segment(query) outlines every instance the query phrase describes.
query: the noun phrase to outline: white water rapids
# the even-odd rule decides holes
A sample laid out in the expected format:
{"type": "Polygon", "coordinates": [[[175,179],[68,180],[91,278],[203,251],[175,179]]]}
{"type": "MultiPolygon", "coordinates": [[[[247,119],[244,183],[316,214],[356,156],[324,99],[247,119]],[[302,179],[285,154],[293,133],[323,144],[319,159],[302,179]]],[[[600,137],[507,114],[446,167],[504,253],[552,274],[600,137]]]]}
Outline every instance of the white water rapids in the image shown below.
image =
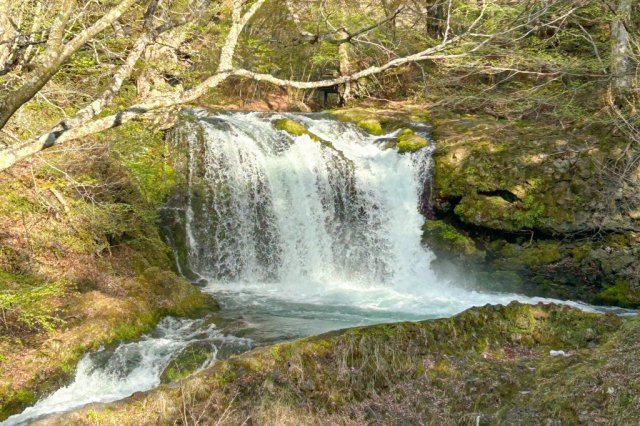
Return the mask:
{"type": "MultiPolygon", "coordinates": [[[[252,341],[261,344],[357,325],[450,316],[475,305],[504,304],[517,300],[531,304],[549,300],[510,294],[485,293],[467,289],[458,283],[435,275],[429,267],[435,255],[421,244],[421,228],[425,219],[418,209],[430,177],[432,147],[405,156],[384,146],[395,134],[375,138],[352,124],[339,122],[321,115],[238,113],[210,114],[199,110],[190,112],[193,118],[182,123],[177,141],[189,147],[189,199],[184,211],[189,268],[209,282],[205,290],[213,293],[223,306],[222,316],[227,318],[226,331],[245,338],[231,337],[203,321],[164,319],[155,332],[141,340],[85,356],[78,365],[74,382],[6,421],[6,425],[21,424],[46,415],[71,410],[91,402],[111,402],[159,385],[161,372],[177,354],[196,341],[212,344],[212,363],[218,350],[229,344],[239,350],[250,348],[252,341]],[[275,121],[286,117],[297,121],[328,143],[321,143],[306,135],[296,137],[274,128],[275,121]]],[[[564,301],[589,311],[589,306],[564,301]]]]}

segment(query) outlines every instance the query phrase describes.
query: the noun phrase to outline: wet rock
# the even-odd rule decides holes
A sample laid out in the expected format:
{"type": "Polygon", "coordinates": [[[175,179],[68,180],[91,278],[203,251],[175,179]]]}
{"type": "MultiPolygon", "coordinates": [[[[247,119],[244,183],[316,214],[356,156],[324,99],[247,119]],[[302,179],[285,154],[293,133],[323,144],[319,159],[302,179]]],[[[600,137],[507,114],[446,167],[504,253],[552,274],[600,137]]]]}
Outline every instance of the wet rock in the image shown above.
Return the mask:
{"type": "Polygon", "coordinates": [[[173,359],[170,362],[161,375],[161,383],[167,383],[177,381],[182,379],[192,374],[202,368],[210,362],[215,351],[209,343],[199,342],[188,346],[183,350],[173,359]]]}

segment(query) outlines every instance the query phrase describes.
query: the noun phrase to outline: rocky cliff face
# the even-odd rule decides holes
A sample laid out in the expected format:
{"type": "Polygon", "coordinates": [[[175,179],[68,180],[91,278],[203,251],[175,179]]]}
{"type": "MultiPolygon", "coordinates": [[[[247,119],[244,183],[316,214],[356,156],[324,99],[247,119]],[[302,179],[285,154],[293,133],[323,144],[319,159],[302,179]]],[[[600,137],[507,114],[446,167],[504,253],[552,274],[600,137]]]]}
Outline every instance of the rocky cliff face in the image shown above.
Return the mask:
{"type": "Polygon", "coordinates": [[[339,119],[353,122],[368,130],[401,128],[408,121],[426,122],[430,125],[437,148],[434,157],[435,168],[431,191],[430,208],[423,211],[430,219],[424,227],[424,241],[440,256],[435,265],[448,269],[452,264],[471,272],[481,288],[515,291],[566,298],[576,298],[596,303],[633,307],[640,306],[640,169],[633,161],[633,152],[625,141],[596,126],[583,129],[566,129],[536,121],[507,121],[479,115],[452,115],[446,111],[404,107],[401,111],[356,109],[336,111],[339,119]]]}
{"type": "Polygon", "coordinates": [[[447,232],[459,231],[460,236],[447,238],[443,226],[427,225],[424,237],[444,258],[454,254],[459,263],[478,265],[480,282],[493,285],[524,286],[535,292],[561,297],[575,297],[597,303],[638,306],[640,301],[640,168],[630,163],[631,155],[625,142],[592,129],[568,131],[534,122],[508,122],[485,117],[472,116],[459,118],[435,117],[433,121],[438,148],[435,158],[434,205],[439,217],[455,227],[447,232]],[[462,253],[448,242],[469,238],[467,253],[462,253]]]}

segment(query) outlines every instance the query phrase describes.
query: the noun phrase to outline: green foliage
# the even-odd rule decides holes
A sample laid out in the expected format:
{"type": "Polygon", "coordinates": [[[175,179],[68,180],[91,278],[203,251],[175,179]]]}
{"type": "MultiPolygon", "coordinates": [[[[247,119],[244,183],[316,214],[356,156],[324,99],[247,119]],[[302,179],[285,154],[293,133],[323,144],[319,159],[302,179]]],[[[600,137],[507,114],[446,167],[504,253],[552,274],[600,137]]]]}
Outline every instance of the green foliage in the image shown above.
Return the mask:
{"type": "MultiPolygon", "coordinates": [[[[55,282],[35,285],[30,285],[25,288],[6,290],[0,291],[0,323],[6,332],[35,331],[39,330],[50,331],[64,322],[57,314],[54,299],[64,296],[67,290],[67,282],[63,280],[55,282]]],[[[9,274],[4,274],[0,277],[0,281],[7,280],[8,276],[15,282],[23,281],[19,275],[9,276],[9,274]]]]}
{"type": "MultiPolygon", "coordinates": [[[[36,402],[36,398],[34,394],[27,390],[19,389],[7,392],[2,405],[0,405],[0,419],[4,419],[15,412],[16,408],[22,408],[33,404],[36,402]]],[[[2,389],[0,389],[0,394],[4,393],[2,389]]]]}
{"type": "Polygon", "coordinates": [[[70,76],[78,77],[78,76],[91,74],[95,72],[96,63],[95,58],[91,51],[81,51],[72,56],[70,60],[64,65],[60,72],[61,76],[66,73],[70,76]]]}
{"type": "Polygon", "coordinates": [[[174,170],[168,165],[165,156],[165,149],[163,132],[140,123],[128,123],[111,131],[108,136],[113,142],[115,150],[121,158],[139,187],[142,194],[148,202],[154,206],[159,206],[166,198],[177,182],[177,177],[174,170]]]}

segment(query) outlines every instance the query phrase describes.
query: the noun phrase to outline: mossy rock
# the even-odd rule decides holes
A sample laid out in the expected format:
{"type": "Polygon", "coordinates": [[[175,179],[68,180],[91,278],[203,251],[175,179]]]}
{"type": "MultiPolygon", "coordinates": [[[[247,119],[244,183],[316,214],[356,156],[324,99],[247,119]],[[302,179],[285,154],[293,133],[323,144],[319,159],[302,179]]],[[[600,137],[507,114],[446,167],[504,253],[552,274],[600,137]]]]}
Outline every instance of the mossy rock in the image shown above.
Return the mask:
{"type": "Polygon", "coordinates": [[[275,129],[284,131],[294,136],[301,136],[305,135],[310,137],[313,140],[319,142],[323,140],[318,136],[311,132],[299,122],[289,119],[285,118],[283,119],[279,119],[274,122],[273,125],[275,129]]]}
{"type": "Polygon", "coordinates": [[[373,135],[382,135],[385,133],[380,122],[376,119],[371,118],[371,119],[362,120],[357,123],[358,126],[363,129],[369,133],[373,135]]]}
{"type": "Polygon", "coordinates": [[[523,249],[517,258],[525,265],[531,267],[535,266],[548,265],[557,262],[563,258],[560,248],[560,243],[556,241],[543,241],[533,246],[529,247],[523,249]]]}
{"type": "MultiPolygon", "coordinates": [[[[552,234],[600,233],[604,230],[617,232],[621,229],[638,228],[630,212],[638,208],[637,187],[626,185],[618,189],[618,200],[625,199],[626,207],[615,214],[617,201],[613,203],[606,181],[600,178],[601,165],[615,158],[616,135],[595,134],[588,128],[567,131],[555,125],[523,120],[505,121],[479,114],[453,117],[446,114],[436,114],[431,116],[434,127],[432,135],[439,145],[434,157],[435,166],[434,197],[436,210],[449,212],[458,199],[501,192],[510,192],[518,198],[506,216],[490,224],[491,228],[507,232],[517,232],[526,228],[552,234]],[[586,156],[579,153],[588,140],[597,147],[586,156]],[[563,155],[557,155],[561,145],[563,155]]],[[[625,239],[618,236],[612,238],[612,245],[625,245],[625,239]]]]}
{"type": "Polygon", "coordinates": [[[479,261],[484,259],[485,253],[477,248],[473,240],[460,232],[455,227],[440,220],[427,220],[423,226],[423,242],[427,243],[436,253],[440,252],[451,256],[460,257],[473,261],[479,261]]]}
{"type": "Polygon", "coordinates": [[[428,146],[429,144],[428,140],[421,136],[417,134],[411,129],[405,129],[399,133],[398,138],[397,148],[399,153],[412,153],[417,151],[428,146]]]}
{"type": "Polygon", "coordinates": [[[526,229],[531,229],[544,227],[544,205],[537,203],[535,199],[527,199],[523,201],[510,202],[501,196],[470,194],[463,197],[461,201],[455,207],[454,212],[460,219],[466,223],[481,227],[497,230],[510,232],[514,232],[526,229]]]}
{"type": "Polygon", "coordinates": [[[325,140],[308,130],[305,126],[298,122],[290,119],[285,118],[283,119],[278,119],[273,123],[273,127],[278,130],[284,131],[288,133],[293,136],[299,137],[305,135],[314,141],[321,143],[324,147],[330,148],[337,151],[331,142],[325,140]]]}
{"type": "Polygon", "coordinates": [[[177,381],[187,377],[202,368],[211,361],[214,351],[210,344],[202,342],[198,342],[188,346],[173,358],[162,373],[161,378],[161,383],[168,383],[177,381]]]}
{"type": "Polygon", "coordinates": [[[575,246],[571,251],[572,258],[575,263],[581,263],[584,259],[588,258],[591,253],[592,249],[591,243],[585,243],[575,246]]]}
{"type": "Polygon", "coordinates": [[[601,304],[615,306],[619,306],[627,308],[636,308],[640,307],[640,289],[632,287],[630,283],[626,280],[617,280],[613,285],[605,286],[594,298],[594,302],[601,304]]]}

